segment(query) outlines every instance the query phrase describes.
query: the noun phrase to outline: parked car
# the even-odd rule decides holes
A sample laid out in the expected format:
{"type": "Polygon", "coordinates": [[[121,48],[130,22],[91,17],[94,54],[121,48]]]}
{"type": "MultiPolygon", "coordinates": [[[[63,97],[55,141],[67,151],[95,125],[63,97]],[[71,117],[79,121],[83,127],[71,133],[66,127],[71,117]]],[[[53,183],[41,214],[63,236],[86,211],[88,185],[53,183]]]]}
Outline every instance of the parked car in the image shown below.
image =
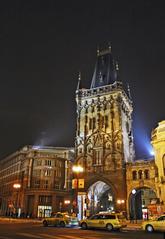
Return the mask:
{"type": "Polygon", "coordinates": [[[119,229],[123,227],[126,227],[126,221],[125,217],[121,214],[117,213],[110,213],[104,212],[106,213],[99,213],[94,215],[87,219],[81,220],[79,223],[79,224],[82,229],[93,228],[100,228],[107,229],[109,231],[116,230],[114,229],[119,229]]]}
{"type": "Polygon", "coordinates": [[[165,231],[165,214],[160,216],[157,219],[149,220],[143,222],[142,225],[142,229],[148,232],[159,231],[165,231]]]}
{"type": "Polygon", "coordinates": [[[46,217],[43,221],[43,226],[45,226],[45,227],[50,225],[63,227],[68,226],[78,226],[78,221],[77,217],[74,217],[67,214],[69,213],[63,213],[59,212],[57,213],[53,213],[51,217],[47,218],[46,217]]]}

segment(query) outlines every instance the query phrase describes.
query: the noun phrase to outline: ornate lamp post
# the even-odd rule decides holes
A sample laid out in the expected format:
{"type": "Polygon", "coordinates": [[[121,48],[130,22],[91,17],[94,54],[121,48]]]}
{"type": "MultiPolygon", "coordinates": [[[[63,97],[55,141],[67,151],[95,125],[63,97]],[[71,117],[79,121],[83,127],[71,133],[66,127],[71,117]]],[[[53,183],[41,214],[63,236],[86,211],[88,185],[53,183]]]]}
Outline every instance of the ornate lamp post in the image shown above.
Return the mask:
{"type": "Polygon", "coordinates": [[[17,183],[13,184],[13,187],[16,191],[16,202],[15,206],[16,210],[16,214],[18,217],[19,200],[19,189],[21,188],[21,184],[17,183]]]}
{"type": "Polygon", "coordinates": [[[82,173],[84,171],[83,167],[79,165],[76,165],[72,167],[72,171],[76,174],[76,186],[75,184],[76,188],[75,187],[76,191],[75,189],[76,198],[76,207],[78,210],[78,188],[79,184],[78,183],[79,173],[82,173]]]}
{"type": "Polygon", "coordinates": [[[133,221],[134,219],[136,223],[137,220],[136,218],[136,214],[135,201],[136,193],[137,193],[136,189],[133,189],[131,193],[132,193],[132,201],[133,215],[133,221]]]}

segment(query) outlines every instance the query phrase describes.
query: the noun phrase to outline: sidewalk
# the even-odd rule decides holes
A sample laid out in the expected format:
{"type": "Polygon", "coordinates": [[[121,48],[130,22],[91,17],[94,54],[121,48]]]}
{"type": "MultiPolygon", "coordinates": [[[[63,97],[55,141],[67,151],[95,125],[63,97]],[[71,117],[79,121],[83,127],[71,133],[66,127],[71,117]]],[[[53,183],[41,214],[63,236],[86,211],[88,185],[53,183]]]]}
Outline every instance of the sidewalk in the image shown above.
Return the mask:
{"type": "Polygon", "coordinates": [[[141,227],[142,221],[138,221],[134,222],[127,221],[127,227],[123,228],[123,230],[141,230],[141,227]]]}
{"type": "Polygon", "coordinates": [[[4,217],[0,217],[0,222],[5,221],[5,222],[9,222],[10,224],[10,222],[21,223],[32,223],[30,222],[37,223],[42,223],[42,220],[38,219],[24,218],[18,218],[4,217]]]}

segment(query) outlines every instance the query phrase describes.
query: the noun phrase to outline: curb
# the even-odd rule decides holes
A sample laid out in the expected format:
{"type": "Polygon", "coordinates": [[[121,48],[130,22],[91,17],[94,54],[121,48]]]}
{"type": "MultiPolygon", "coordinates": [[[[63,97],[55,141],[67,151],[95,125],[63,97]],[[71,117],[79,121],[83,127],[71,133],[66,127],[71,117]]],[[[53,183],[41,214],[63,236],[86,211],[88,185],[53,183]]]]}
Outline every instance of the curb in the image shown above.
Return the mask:
{"type": "Polygon", "coordinates": [[[141,228],[131,227],[126,227],[121,230],[123,231],[141,231],[142,229],[141,228]]]}
{"type": "Polygon", "coordinates": [[[24,223],[33,223],[31,222],[36,223],[41,223],[43,222],[39,220],[27,219],[21,219],[17,218],[19,219],[13,218],[0,218],[0,222],[4,222],[2,221],[6,222],[5,221],[9,222],[24,223]]]}

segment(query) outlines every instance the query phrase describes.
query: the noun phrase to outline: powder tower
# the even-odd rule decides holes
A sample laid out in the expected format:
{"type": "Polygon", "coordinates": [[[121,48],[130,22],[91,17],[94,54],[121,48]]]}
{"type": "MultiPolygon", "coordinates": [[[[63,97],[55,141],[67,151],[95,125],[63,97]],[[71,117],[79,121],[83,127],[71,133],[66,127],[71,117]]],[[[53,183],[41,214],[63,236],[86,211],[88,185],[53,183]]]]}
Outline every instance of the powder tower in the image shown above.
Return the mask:
{"type": "Polygon", "coordinates": [[[76,163],[84,168],[84,172],[78,176],[84,179],[84,188],[79,190],[86,193],[87,201],[86,207],[93,213],[102,210],[115,210],[120,209],[125,210],[126,194],[126,170],[125,163],[134,161],[134,148],[132,130],[132,113],[133,109],[129,89],[125,90],[122,82],[119,77],[119,72],[118,65],[112,56],[111,47],[97,52],[97,58],[90,88],[86,89],[81,88],[81,77],[80,75],[76,92],[77,112],[76,149],[76,163]],[[116,203],[120,201],[122,203],[116,203]]]}

